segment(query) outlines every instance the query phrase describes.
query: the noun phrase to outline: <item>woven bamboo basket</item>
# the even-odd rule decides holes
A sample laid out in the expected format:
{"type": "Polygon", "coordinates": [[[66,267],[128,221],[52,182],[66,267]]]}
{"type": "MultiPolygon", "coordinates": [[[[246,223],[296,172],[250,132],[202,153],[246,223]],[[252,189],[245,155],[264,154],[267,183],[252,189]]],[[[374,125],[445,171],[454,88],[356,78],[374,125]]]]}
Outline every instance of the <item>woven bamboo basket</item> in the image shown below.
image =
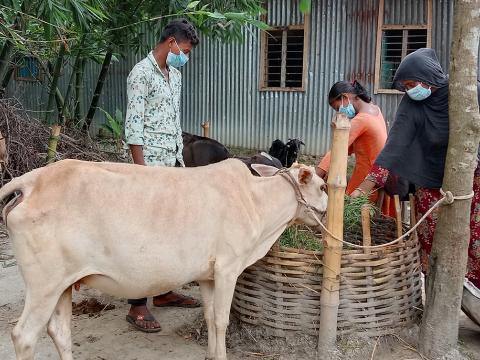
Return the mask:
{"type": "MultiPolygon", "coordinates": [[[[419,252],[420,247],[415,235],[401,242],[381,249],[344,249],[342,253],[341,269],[340,300],[338,319],[338,335],[347,335],[353,333],[362,333],[372,337],[393,333],[401,327],[416,322],[419,316],[421,301],[421,273],[419,252]]],[[[243,323],[267,327],[274,336],[285,336],[297,331],[303,334],[318,335],[320,311],[320,296],[322,284],[322,252],[281,247],[276,243],[264,258],[245,270],[238,280],[231,309],[243,323]]],[[[387,218],[376,218],[372,227],[372,244],[376,245],[388,242],[397,237],[395,220],[387,218]]],[[[361,244],[361,234],[348,233],[343,236],[347,241],[361,244]]]]}

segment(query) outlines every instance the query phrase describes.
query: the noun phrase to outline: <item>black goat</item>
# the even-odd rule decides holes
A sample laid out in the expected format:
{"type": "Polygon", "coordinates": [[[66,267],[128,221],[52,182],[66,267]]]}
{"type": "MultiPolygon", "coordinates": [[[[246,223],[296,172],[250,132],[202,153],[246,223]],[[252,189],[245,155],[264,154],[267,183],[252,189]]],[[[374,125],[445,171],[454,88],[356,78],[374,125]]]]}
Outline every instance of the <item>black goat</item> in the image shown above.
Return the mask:
{"type": "Polygon", "coordinates": [[[291,166],[296,160],[298,155],[298,151],[303,142],[296,139],[291,139],[285,144],[280,140],[275,140],[270,149],[269,154],[262,152],[249,157],[237,156],[232,156],[224,145],[213,139],[184,132],[182,134],[184,147],[183,152],[183,156],[186,167],[192,167],[203,166],[221,161],[231,157],[236,158],[245,163],[254,176],[258,174],[250,168],[252,164],[262,164],[276,167],[280,169],[285,166],[291,166]],[[276,156],[271,153],[273,148],[284,160],[283,162],[276,156]]]}
{"type": "Polygon", "coordinates": [[[280,161],[284,167],[290,167],[297,159],[298,155],[301,145],[305,145],[302,140],[296,139],[289,139],[286,144],[282,141],[278,139],[273,141],[268,153],[272,156],[280,160],[280,161]]]}
{"type": "Polygon", "coordinates": [[[183,152],[183,156],[186,167],[192,167],[203,166],[221,161],[231,157],[231,156],[226,147],[219,142],[213,139],[184,132],[182,134],[184,147],[183,152]]]}

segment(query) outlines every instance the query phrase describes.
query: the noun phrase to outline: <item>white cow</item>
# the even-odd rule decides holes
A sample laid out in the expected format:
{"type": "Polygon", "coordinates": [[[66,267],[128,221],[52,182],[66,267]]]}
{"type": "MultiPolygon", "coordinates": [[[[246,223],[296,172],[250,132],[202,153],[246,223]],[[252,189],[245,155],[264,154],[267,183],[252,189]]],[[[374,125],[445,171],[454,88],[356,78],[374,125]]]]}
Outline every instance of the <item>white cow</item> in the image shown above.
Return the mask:
{"type": "Polygon", "coordinates": [[[62,360],[71,360],[71,287],[78,281],[114,296],[125,298],[142,298],[171,290],[193,281],[199,281],[208,331],[208,359],[226,360],[225,336],[236,279],[244,269],[263,257],[288,225],[293,222],[317,225],[306,206],[305,201],[318,213],[326,211],[327,199],[323,182],[311,167],[299,165],[280,175],[272,176],[278,169],[259,164],[258,172],[265,177],[254,177],[243,163],[232,159],[205,167],[193,168],[170,168],[111,163],[97,163],[67,160],[33,171],[15,179],[0,189],[0,200],[15,192],[20,195],[6,205],[3,214],[26,287],[25,308],[12,333],[17,359],[32,360],[37,339],[45,324],[62,360]]]}

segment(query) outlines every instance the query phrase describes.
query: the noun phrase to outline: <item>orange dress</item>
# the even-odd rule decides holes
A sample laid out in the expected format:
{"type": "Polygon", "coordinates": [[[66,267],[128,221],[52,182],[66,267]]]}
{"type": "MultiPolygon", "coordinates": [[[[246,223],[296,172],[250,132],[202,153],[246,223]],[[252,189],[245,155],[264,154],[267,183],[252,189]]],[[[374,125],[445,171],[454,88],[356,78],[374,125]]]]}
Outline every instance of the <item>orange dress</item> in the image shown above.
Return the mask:
{"type": "MultiPolygon", "coordinates": [[[[351,127],[349,137],[349,155],[355,154],[356,162],[352,175],[347,185],[346,192],[349,195],[362,183],[370,172],[375,161],[378,155],[384,147],[387,137],[387,129],[381,110],[377,116],[366,113],[358,113],[351,121],[351,127]]],[[[385,195],[382,208],[382,212],[386,215],[393,215],[391,211],[393,202],[385,195]]],[[[330,163],[331,155],[329,151],[317,166],[328,173],[330,163]]],[[[378,196],[377,191],[370,196],[370,201],[375,203],[378,196]]]]}

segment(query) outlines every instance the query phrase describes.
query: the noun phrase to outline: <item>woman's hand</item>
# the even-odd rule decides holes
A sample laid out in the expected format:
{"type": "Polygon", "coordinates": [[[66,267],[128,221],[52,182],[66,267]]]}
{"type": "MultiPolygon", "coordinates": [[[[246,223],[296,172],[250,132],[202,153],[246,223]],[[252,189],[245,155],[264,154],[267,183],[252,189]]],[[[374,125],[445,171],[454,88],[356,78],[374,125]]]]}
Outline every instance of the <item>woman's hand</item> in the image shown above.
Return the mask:
{"type": "Polygon", "coordinates": [[[350,195],[350,197],[355,198],[360,197],[364,195],[364,193],[358,189],[355,189],[350,195]]]}
{"type": "Polygon", "coordinates": [[[325,180],[326,180],[327,173],[326,171],[322,169],[317,166],[316,169],[316,174],[321,178],[325,180]]]}
{"type": "Polygon", "coordinates": [[[369,180],[364,180],[350,195],[350,197],[354,198],[367,195],[374,189],[375,185],[375,183],[369,180]]]}

